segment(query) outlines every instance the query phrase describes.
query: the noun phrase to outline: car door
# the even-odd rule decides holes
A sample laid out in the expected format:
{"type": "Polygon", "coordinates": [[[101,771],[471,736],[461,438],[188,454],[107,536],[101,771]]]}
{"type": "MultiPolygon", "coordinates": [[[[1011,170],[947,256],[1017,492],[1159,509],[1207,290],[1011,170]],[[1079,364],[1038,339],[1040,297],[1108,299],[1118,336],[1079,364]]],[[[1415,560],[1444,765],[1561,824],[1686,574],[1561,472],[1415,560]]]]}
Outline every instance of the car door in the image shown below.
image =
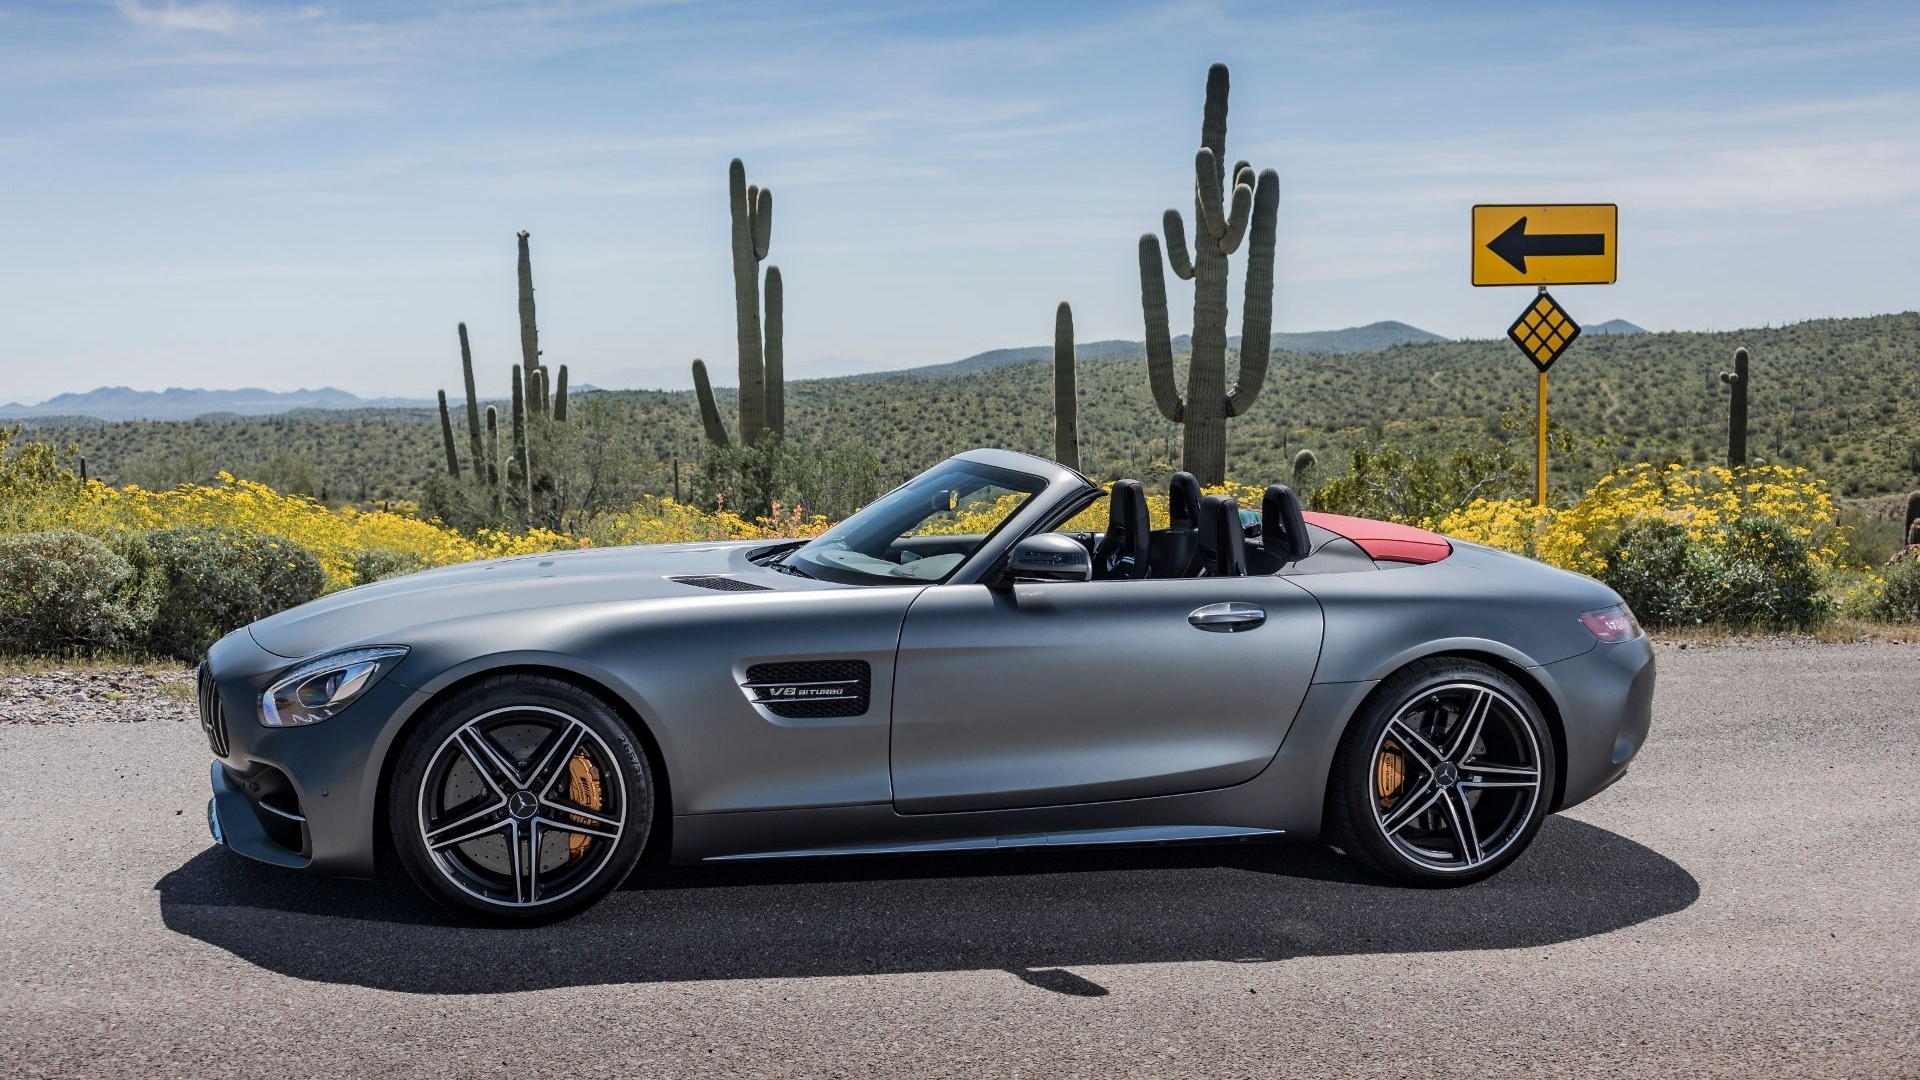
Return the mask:
{"type": "Polygon", "coordinates": [[[891,768],[895,806],[902,813],[1008,809],[1167,795],[1229,786],[1253,778],[1272,757],[1303,699],[1320,651],[1323,621],[1317,600],[1285,578],[1261,576],[1155,580],[1022,583],[1011,588],[946,584],[924,590],[907,612],[898,652],[892,721],[891,768]]]}

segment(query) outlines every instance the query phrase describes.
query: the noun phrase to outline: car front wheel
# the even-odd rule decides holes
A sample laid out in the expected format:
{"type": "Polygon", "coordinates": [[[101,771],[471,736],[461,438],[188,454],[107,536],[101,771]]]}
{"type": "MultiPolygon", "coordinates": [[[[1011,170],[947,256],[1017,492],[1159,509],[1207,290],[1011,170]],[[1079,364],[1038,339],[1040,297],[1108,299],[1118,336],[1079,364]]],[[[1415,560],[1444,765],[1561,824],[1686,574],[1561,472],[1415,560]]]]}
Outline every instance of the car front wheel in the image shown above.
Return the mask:
{"type": "Polygon", "coordinates": [[[1328,839],[1385,877],[1408,884],[1443,887],[1485,879],[1511,863],[1529,845],[1547,813],[1555,778],[1551,734],[1532,697],[1508,675],[1486,664],[1463,659],[1441,658],[1413,664],[1385,681],[1350,724],[1336,755],[1329,786],[1328,839]]]}
{"type": "Polygon", "coordinates": [[[639,859],[650,830],[654,791],[648,761],[620,716],[597,696],[569,683],[547,677],[518,675],[490,678],[461,691],[435,709],[404,745],[389,795],[389,819],[395,845],[412,878],[430,896],[461,913],[497,923],[532,925],[563,919],[589,906],[623,882],[639,859]]]}

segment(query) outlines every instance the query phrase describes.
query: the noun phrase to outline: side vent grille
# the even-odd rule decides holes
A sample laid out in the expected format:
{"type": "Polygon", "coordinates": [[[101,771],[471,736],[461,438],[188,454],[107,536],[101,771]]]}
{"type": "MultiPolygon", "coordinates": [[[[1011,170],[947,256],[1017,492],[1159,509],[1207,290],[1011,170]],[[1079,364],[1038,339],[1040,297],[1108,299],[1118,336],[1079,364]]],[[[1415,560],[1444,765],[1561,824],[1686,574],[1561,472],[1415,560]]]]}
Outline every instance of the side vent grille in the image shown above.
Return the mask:
{"type": "Polygon", "coordinates": [[[217,757],[226,757],[229,751],[229,738],[224,709],[213,679],[205,663],[198,666],[196,677],[196,685],[200,723],[208,739],[211,751],[217,757]]]}
{"type": "Polygon", "coordinates": [[[720,591],[744,592],[755,591],[772,591],[766,586],[735,578],[720,576],[677,576],[668,579],[678,583],[694,587],[720,591]]]}
{"type": "Polygon", "coordinates": [[[747,668],[745,688],[749,698],[777,716],[792,719],[810,719],[860,716],[868,710],[871,693],[871,667],[866,661],[832,660],[758,664],[747,668]]]}

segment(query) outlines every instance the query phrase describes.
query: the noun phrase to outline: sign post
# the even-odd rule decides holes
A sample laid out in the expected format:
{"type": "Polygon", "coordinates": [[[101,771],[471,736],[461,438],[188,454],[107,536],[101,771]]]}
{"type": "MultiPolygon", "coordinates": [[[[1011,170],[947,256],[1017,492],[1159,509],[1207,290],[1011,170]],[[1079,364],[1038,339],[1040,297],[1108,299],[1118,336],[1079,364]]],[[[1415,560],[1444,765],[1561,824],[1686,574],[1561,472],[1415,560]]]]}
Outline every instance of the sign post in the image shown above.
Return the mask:
{"type": "Polygon", "coordinates": [[[1508,329],[1508,336],[1537,368],[1536,506],[1545,507],[1547,499],[1548,411],[1548,369],[1581,333],[1581,328],[1547,291],[1548,284],[1612,284],[1617,278],[1617,207],[1612,204],[1538,204],[1534,205],[1475,205],[1472,217],[1472,283],[1476,286],[1537,286],[1537,297],[1508,329]]]}

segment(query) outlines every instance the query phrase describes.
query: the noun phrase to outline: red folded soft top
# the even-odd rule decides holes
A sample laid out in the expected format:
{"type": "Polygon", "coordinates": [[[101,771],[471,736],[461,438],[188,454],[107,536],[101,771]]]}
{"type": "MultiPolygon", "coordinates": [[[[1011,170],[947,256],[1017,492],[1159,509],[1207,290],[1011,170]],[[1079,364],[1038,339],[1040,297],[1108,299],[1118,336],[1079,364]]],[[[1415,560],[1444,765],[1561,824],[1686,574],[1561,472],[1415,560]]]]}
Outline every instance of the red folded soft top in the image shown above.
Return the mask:
{"type": "Polygon", "coordinates": [[[1389,522],[1307,511],[1303,516],[1307,522],[1349,540],[1359,547],[1372,559],[1424,564],[1441,561],[1451,554],[1451,545],[1443,536],[1418,528],[1389,522]]]}

